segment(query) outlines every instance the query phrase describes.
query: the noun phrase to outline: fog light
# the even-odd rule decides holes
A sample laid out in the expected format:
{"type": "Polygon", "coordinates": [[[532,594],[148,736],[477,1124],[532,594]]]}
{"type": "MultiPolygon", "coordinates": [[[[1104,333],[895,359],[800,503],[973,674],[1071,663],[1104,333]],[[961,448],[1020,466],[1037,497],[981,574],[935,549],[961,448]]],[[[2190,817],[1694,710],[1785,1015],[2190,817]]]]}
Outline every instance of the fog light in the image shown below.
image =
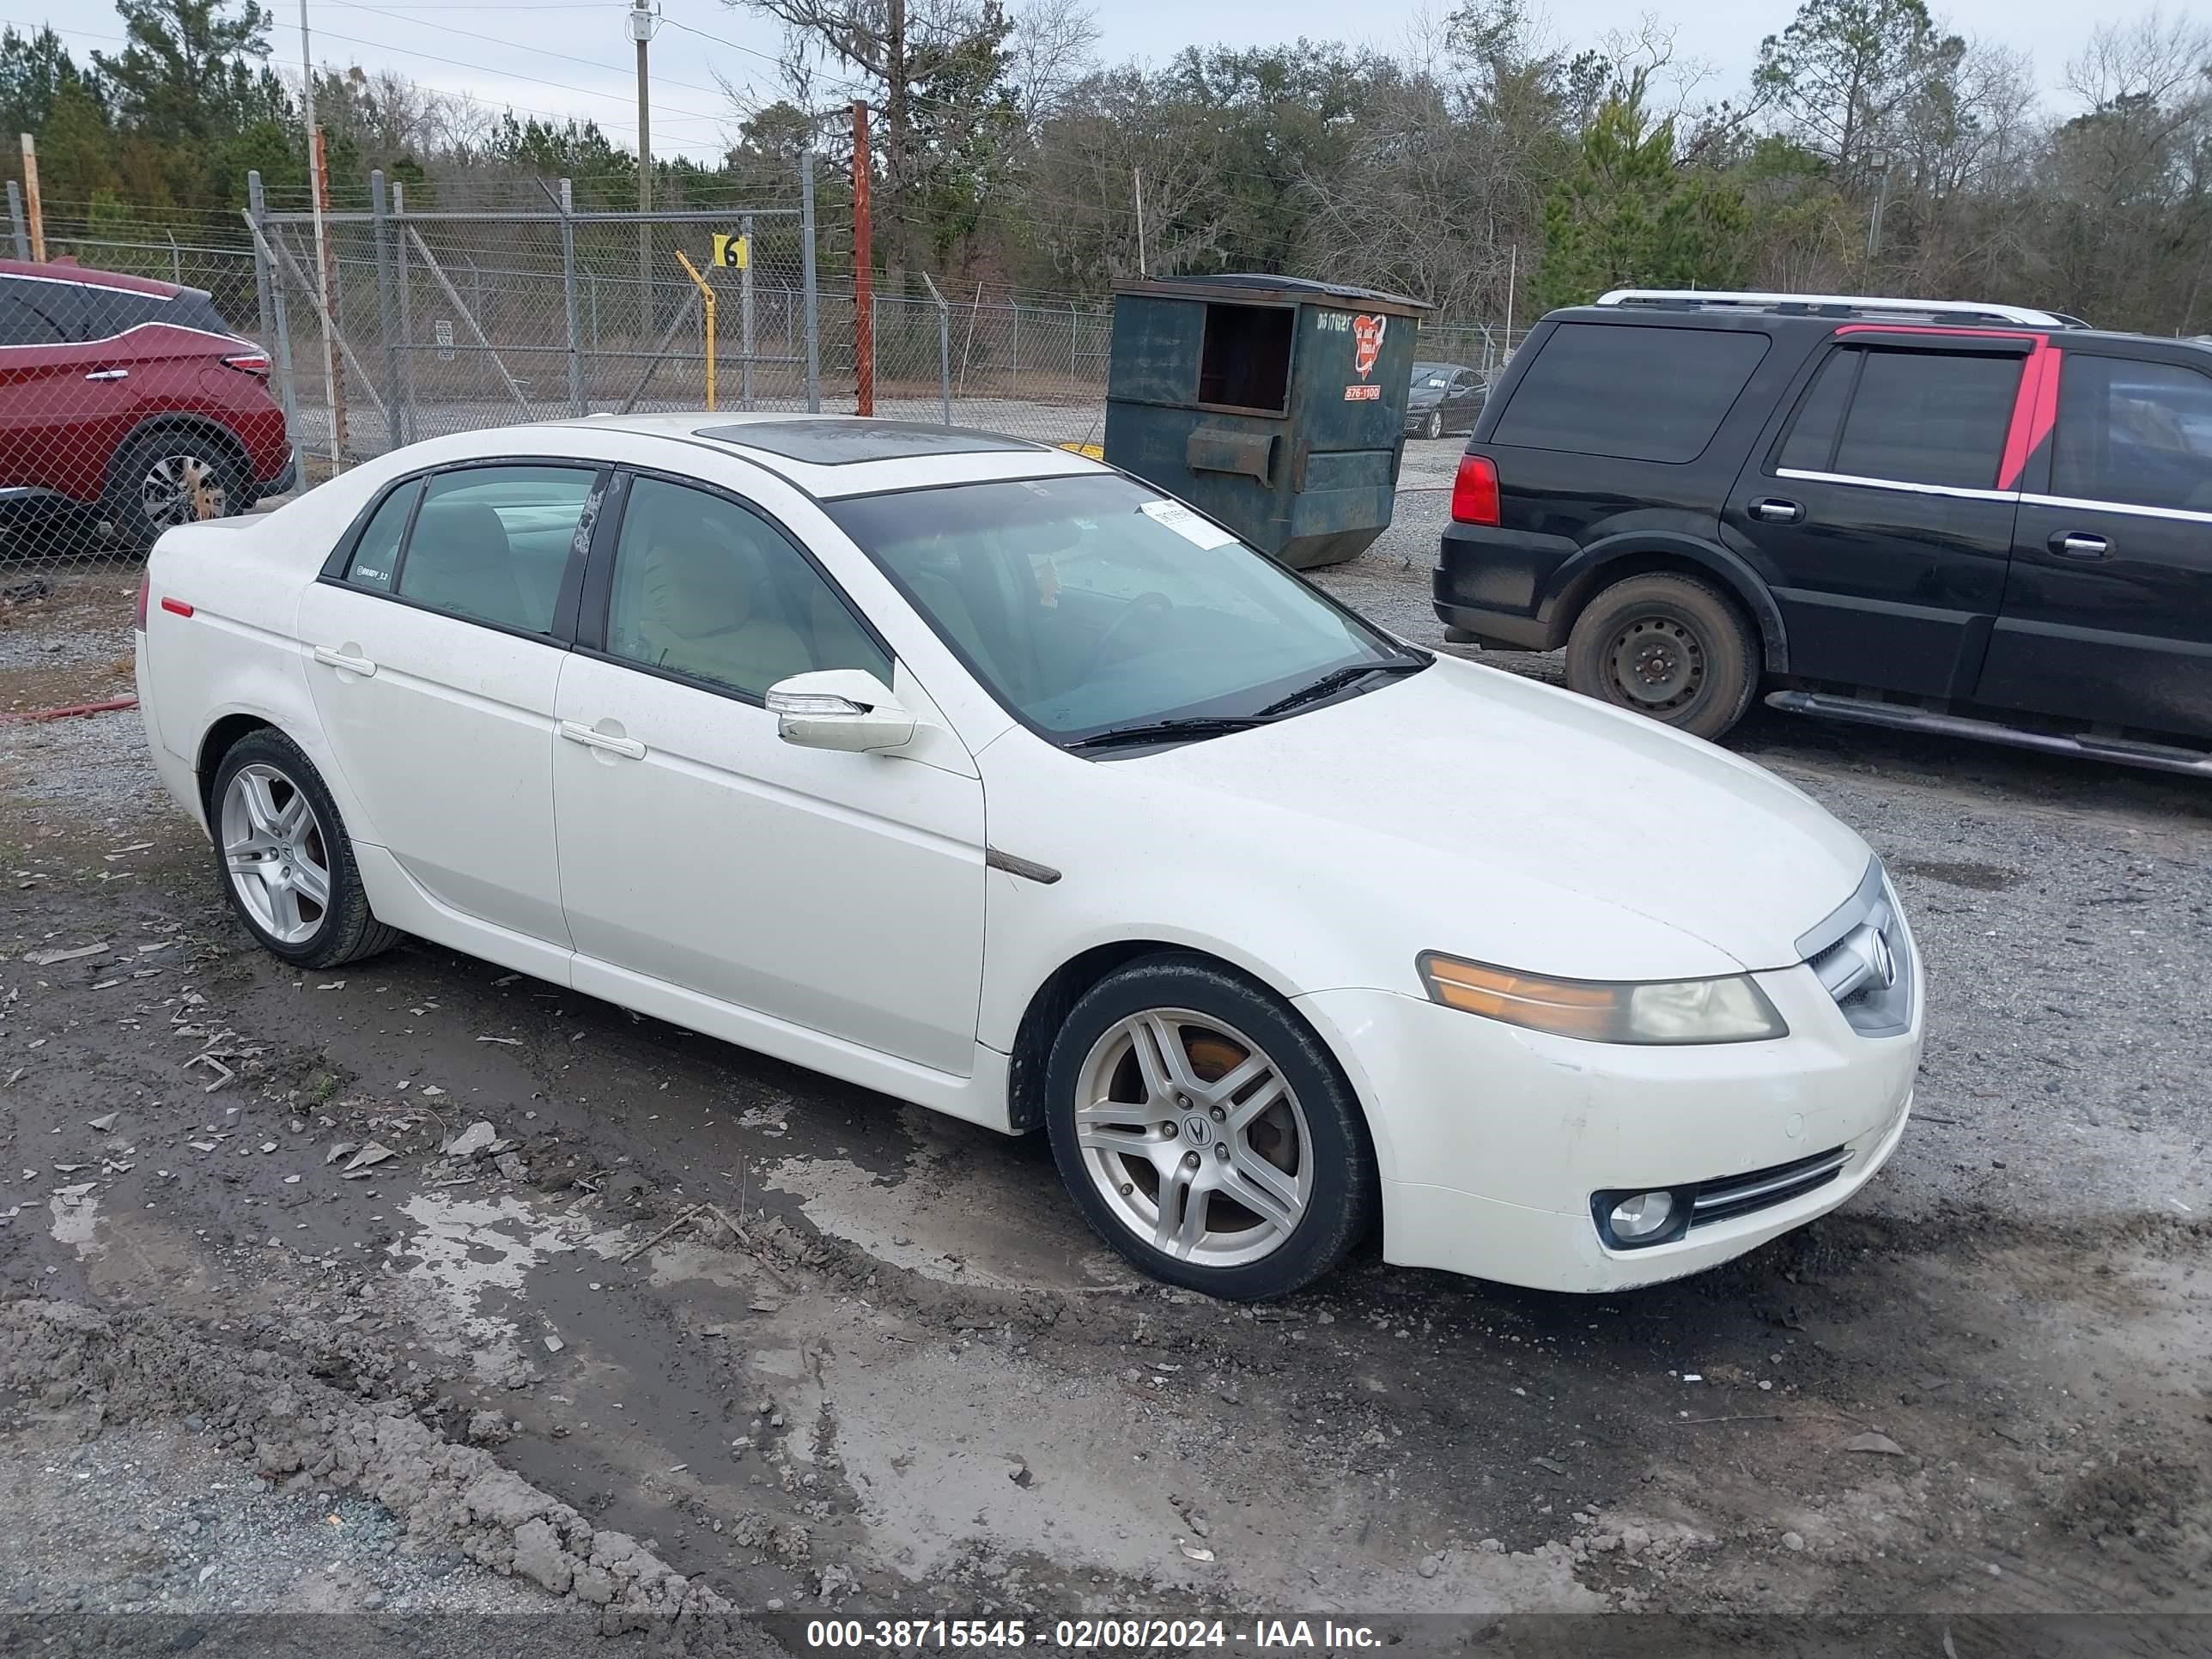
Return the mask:
{"type": "Polygon", "coordinates": [[[1667,1230],[1674,1218],[1676,1206],[1672,1194],[1665,1190],[1632,1194],[1613,1206],[1607,1218],[1609,1229],[1617,1241],[1632,1243],[1649,1238],[1667,1230]]]}

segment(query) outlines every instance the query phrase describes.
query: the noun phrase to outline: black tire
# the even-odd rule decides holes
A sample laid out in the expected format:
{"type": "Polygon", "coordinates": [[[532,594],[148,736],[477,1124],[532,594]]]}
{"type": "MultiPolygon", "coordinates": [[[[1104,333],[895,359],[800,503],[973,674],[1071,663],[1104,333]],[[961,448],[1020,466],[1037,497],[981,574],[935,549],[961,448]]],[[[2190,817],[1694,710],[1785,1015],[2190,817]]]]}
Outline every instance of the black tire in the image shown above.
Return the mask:
{"type": "Polygon", "coordinates": [[[1749,619],[1734,600],[1701,580],[1670,573],[1632,576],[1599,592],[1583,609],[1571,631],[1565,654],[1565,683],[1577,692],[1632,710],[1708,740],[1717,738],[1740,720],[1756,690],[1759,673],[1757,642],[1749,619]]]}
{"type": "Polygon", "coordinates": [[[121,540],[132,547],[147,548],[167,528],[203,517],[227,517],[240,513],[252,504],[252,481],[235,449],[220,440],[189,428],[164,428],[138,434],[124,446],[112,466],[103,509],[121,540]],[[159,477],[173,481],[167,507],[157,505],[153,483],[159,477]]]}
{"type": "Polygon", "coordinates": [[[1437,440],[1443,436],[1443,420],[1440,410],[1432,410],[1426,418],[1422,429],[1422,434],[1425,439],[1437,440]]]}
{"type": "MultiPolygon", "coordinates": [[[[401,940],[403,933],[375,920],[361,882],[351,845],[337,806],[316,769],[292,740],[271,728],[260,728],[244,736],[224,754],[217,766],[209,789],[209,820],[217,877],[233,908],[263,949],[296,966],[321,970],[374,956],[401,940]],[[240,876],[233,870],[225,834],[226,804],[235,780],[250,767],[273,775],[303,798],[311,818],[311,847],[318,843],[327,878],[328,902],[313,905],[319,917],[301,919],[313,928],[304,938],[280,938],[256,913],[240,887],[255,878],[240,876]]],[[[281,807],[289,799],[279,791],[276,802],[281,807]]]]}
{"type": "MultiPolygon", "coordinates": [[[[1152,1278],[1235,1301],[1288,1295],[1330,1271],[1370,1229],[1379,1206],[1376,1158],[1358,1102],[1339,1066],[1309,1026],[1278,997],[1206,958],[1182,952],[1142,957],[1114,972],[1079,999],[1054,1039],[1046,1072],[1048,1131],[1062,1178],[1093,1229],[1121,1255],[1152,1278]],[[1087,1071],[1101,1063],[1094,1054],[1125,1021],[1152,1011],[1180,1011],[1240,1033],[1290,1091],[1283,1105],[1269,1110],[1295,1132],[1271,1132],[1271,1158],[1280,1170],[1290,1146],[1289,1179],[1306,1182],[1304,1206],[1285,1232],[1255,1259],[1223,1266],[1182,1259],[1159,1248],[1113,1207],[1078,1139],[1077,1101],[1087,1071]]],[[[1233,1251],[1240,1218],[1261,1219],[1224,1193],[1207,1194],[1197,1206],[1203,1247],[1233,1251]]],[[[1227,1164],[1231,1138],[1249,1155],[1263,1125],[1257,1122],[1239,1136],[1212,1129],[1212,1150],[1227,1164]]],[[[1207,1129],[1200,1124],[1157,1144],[1204,1147],[1207,1129]]],[[[1184,1056],[1195,1061],[1218,1033],[1177,1024],[1195,1037],[1184,1056]]],[[[1206,1115],[1191,1109],[1186,1122],[1206,1115]]]]}

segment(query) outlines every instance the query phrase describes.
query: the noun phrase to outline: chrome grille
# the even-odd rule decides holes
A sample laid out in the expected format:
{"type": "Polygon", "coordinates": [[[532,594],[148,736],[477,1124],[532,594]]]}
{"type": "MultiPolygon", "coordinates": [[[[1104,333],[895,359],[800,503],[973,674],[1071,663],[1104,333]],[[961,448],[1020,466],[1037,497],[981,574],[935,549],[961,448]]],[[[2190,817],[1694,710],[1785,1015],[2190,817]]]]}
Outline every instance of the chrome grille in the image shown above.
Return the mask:
{"type": "Polygon", "coordinates": [[[1852,1155],[1849,1147],[1838,1147],[1808,1158],[1754,1171],[1700,1183],[1695,1191],[1689,1223],[1691,1228],[1746,1214],[1787,1201],[1832,1182],[1849,1163],[1852,1155]]]}
{"type": "Polygon", "coordinates": [[[1796,942],[1798,948],[1854,1030],[1869,1037],[1899,1035],[1911,1026],[1917,987],[1917,967],[1899,907],[1879,860],[1872,861],[1859,887],[1845,903],[1796,942]]]}

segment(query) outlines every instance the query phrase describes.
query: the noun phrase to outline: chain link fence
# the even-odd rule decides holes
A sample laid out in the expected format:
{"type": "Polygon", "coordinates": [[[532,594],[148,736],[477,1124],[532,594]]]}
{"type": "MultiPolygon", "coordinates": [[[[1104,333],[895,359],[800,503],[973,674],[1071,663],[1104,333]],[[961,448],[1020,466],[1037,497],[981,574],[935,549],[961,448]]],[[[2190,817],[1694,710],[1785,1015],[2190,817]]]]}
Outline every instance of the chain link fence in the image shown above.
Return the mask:
{"type": "MultiPolygon", "coordinates": [[[[0,386],[0,567],[64,568],[136,556],[169,523],[237,511],[414,441],[507,424],[608,412],[694,410],[855,412],[862,398],[850,259],[816,222],[810,176],[781,199],[647,214],[574,210],[568,183],[536,185],[541,203],[478,210],[418,207],[379,174],[320,226],[303,207],[270,208],[256,179],[234,234],[204,222],[189,240],[166,228],[130,236],[56,234],[46,255],[85,267],[0,278],[0,344],[37,347],[0,386]]],[[[919,277],[920,293],[875,294],[871,303],[872,412],[881,417],[970,426],[1056,444],[1093,446],[1102,440],[1113,313],[1111,301],[1023,293],[919,277]]],[[[1446,321],[1424,326],[1418,355],[1498,373],[1521,333],[1493,325],[1446,321]]]]}

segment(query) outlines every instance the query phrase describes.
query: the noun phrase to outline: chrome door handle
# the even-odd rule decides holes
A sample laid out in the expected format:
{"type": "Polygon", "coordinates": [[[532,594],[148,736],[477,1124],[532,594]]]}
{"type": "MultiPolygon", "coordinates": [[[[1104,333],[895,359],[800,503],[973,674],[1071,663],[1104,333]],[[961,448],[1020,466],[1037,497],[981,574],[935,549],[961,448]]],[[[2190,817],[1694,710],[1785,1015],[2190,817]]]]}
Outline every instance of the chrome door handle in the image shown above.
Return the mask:
{"type": "Polygon", "coordinates": [[[1751,503],[1750,516],[1765,522],[1778,524],[1798,523],[1805,516],[1805,510],[1799,502],[1778,498],[1763,498],[1751,503]]]}
{"type": "Polygon", "coordinates": [[[119,368],[88,372],[82,377],[88,381],[115,381],[127,380],[130,375],[130,370],[119,368]]]}
{"type": "Polygon", "coordinates": [[[366,678],[374,676],[378,666],[373,660],[330,647],[315,647],[313,653],[314,660],[318,663],[366,678]]]}
{"type": "Polygon", "coordinates": [[[559,723],[559,732],[562,738],[631,759],[643,759],[647,748],[642,742],[623,737],[611,736],[577,722],[564,720],[559,723]]]}
{"type": "Polygon", "coordinates": [[[2095,534],[2081,532],[2060,532],[2051,537],[2048,545],[2053,553],[2066,558],[2087,561],[2101,559],[2109,556],[2110,545],[2106,538],[2095,534]]]}

